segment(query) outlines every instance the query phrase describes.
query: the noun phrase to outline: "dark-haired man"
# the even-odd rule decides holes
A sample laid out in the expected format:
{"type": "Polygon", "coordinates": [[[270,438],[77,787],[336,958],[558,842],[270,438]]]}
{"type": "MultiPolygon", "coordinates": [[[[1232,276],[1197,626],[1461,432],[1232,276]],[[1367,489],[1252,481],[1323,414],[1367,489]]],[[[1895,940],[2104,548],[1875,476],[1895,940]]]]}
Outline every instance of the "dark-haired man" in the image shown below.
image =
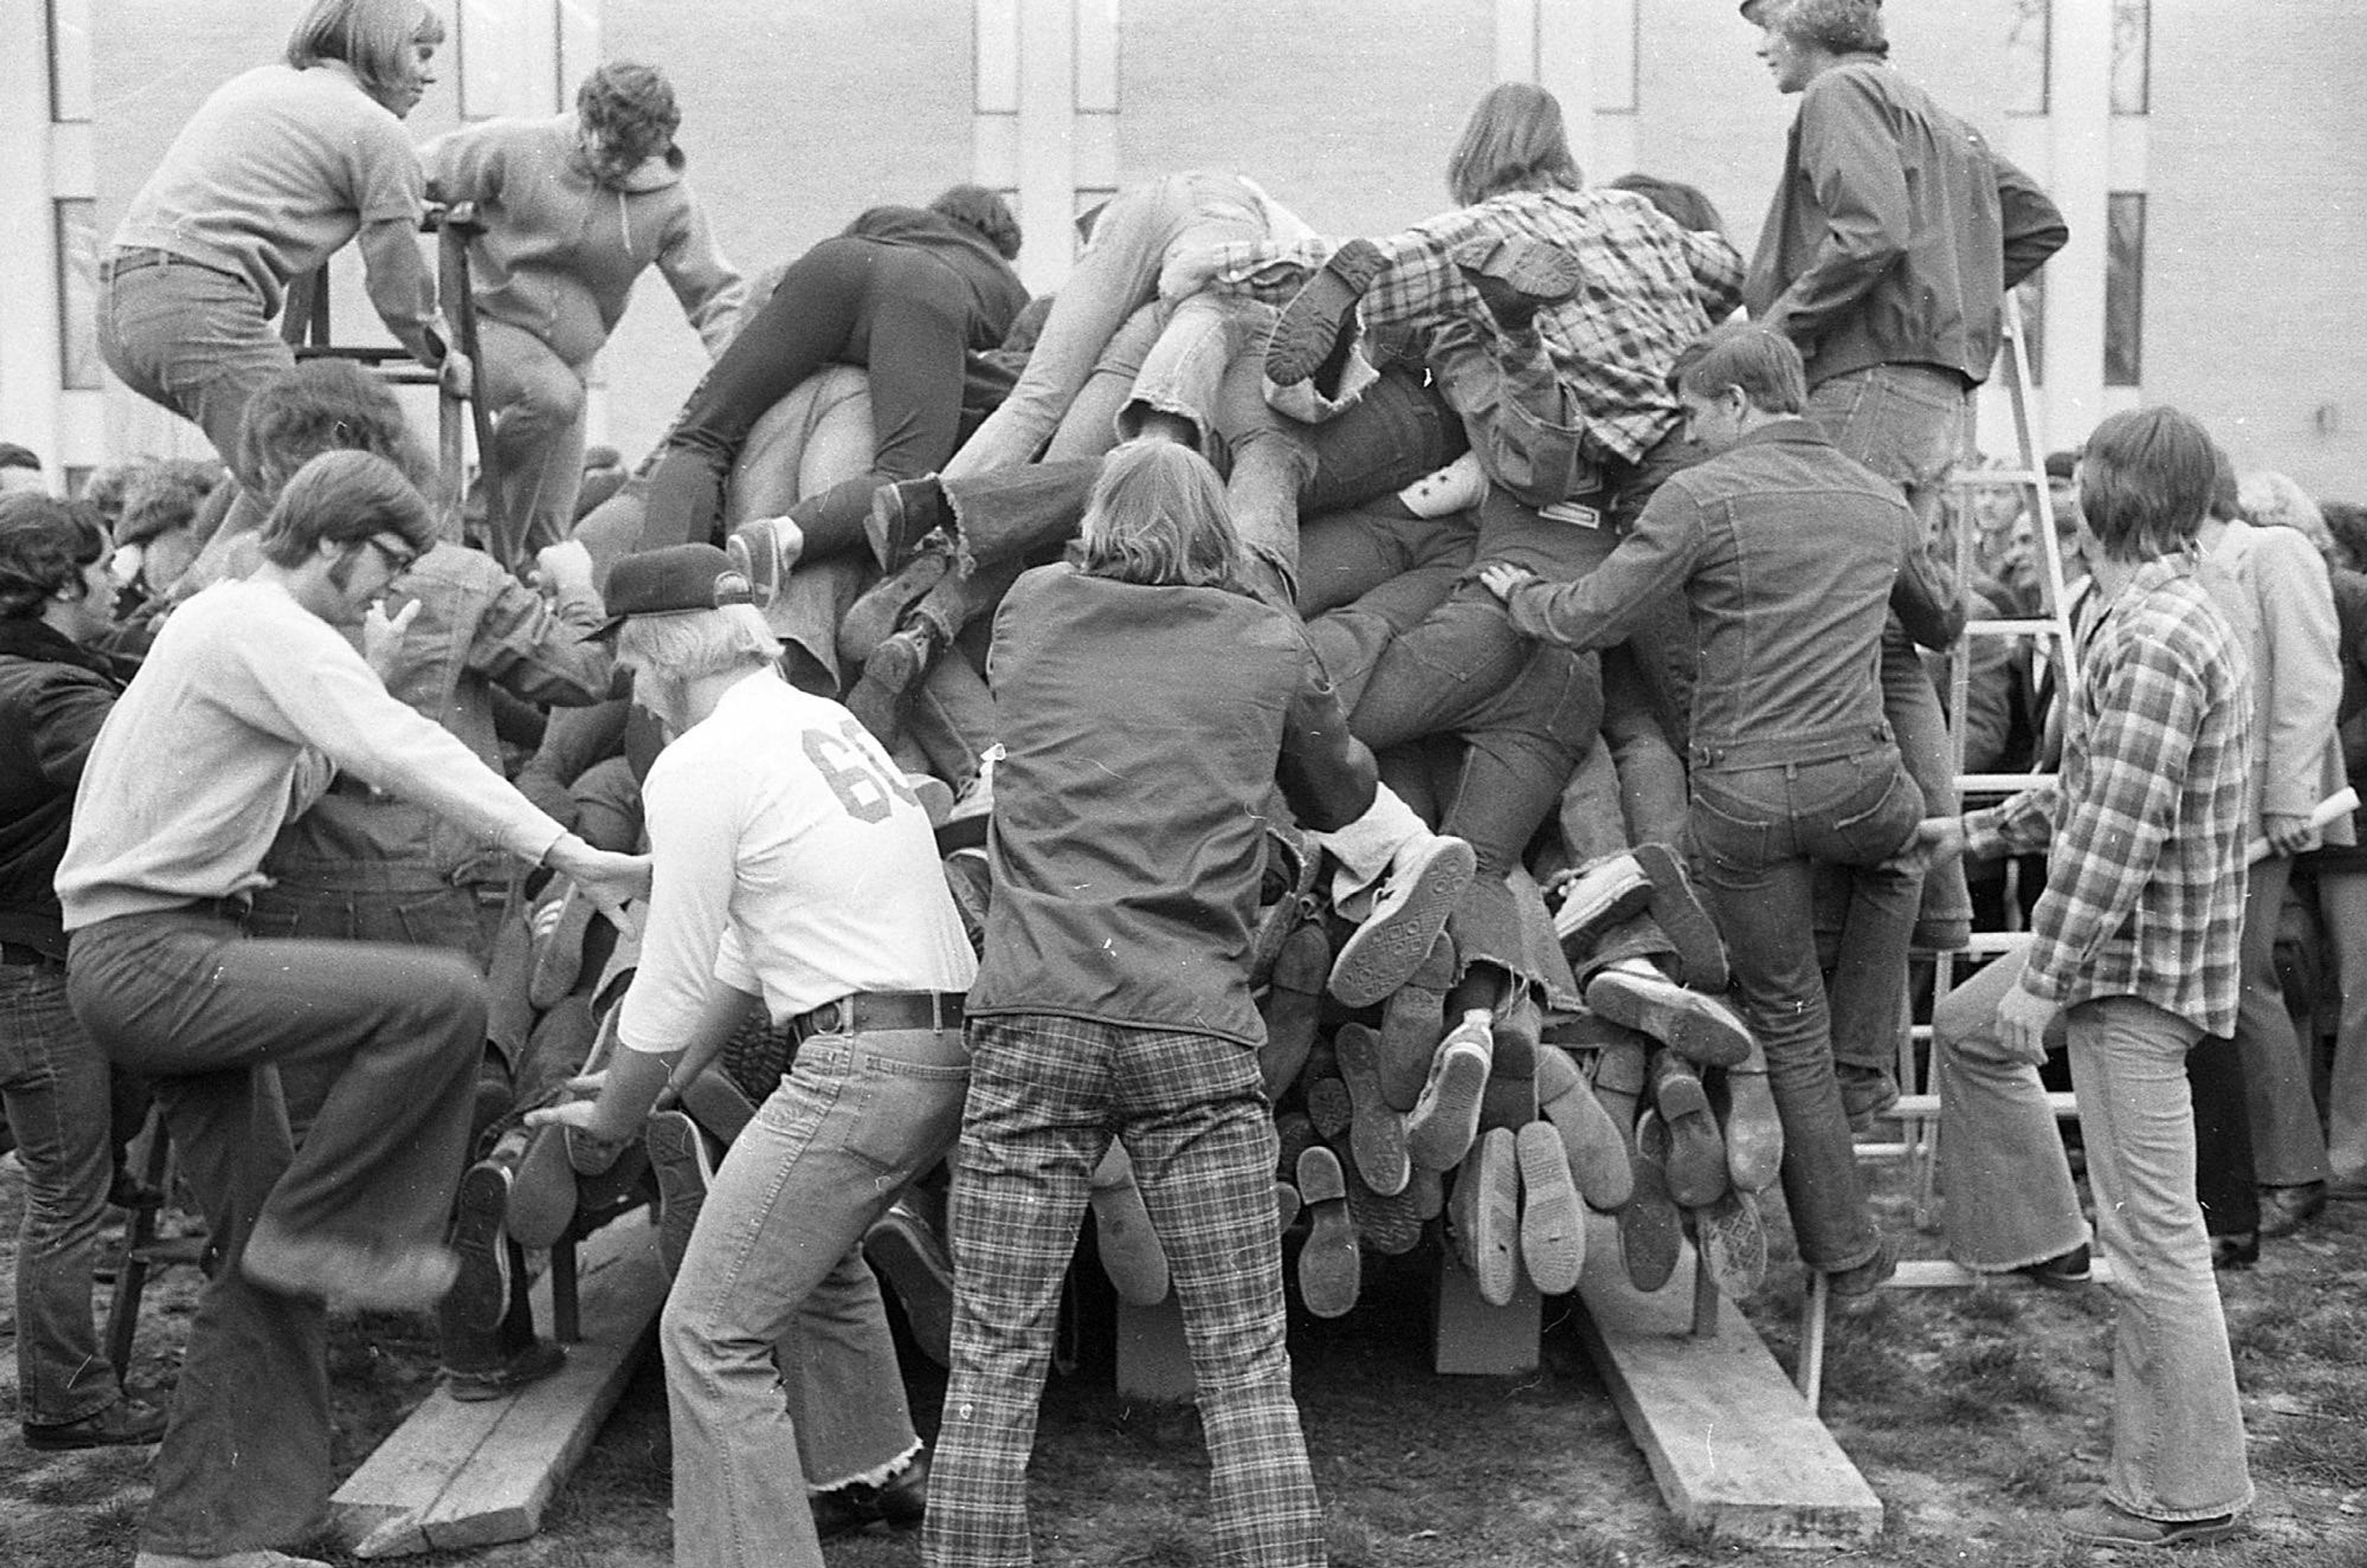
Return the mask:
{"type": "Polygon", "coordinates": [[[256,574],[201,591],[171,616],[92,746],[56,885],[70,937],[68,990],[74,1014],[115,1063],[150,1076],[222,1258],[200,1301],[158,1466],[138,1568],[166,1568],[232,1555],[276,1564],[324,1524],[331,1480],[323,1298],[397,1310],[432,1307],[452,1282],[456,1261],[441,1243],[464,1151],[485,1021],[484,983],[465,957],[417,948],[246,938],[243,916],[274,834],[342,769],[570,874],[613,908],[647,884],[642,862],[593,850],[536,809],[449,733],[392,697],[345,635],[437,535],[426,503],[394,465],[371,454],[336,451],[313,459],[289,483],[264,528],[256,574]],[[292,1149],[276,1071],[278,1061],[340,1065],[300,1149],[292,1149]]]}
{"type": "Polygon", "coordinates": [[[1687,351],[1671,378],[1693,438],[1715,456],[1664,480],[1628,536],[1589,577],[1553,584],[1502,562],[1482,568],[1480,581],[1505,601],[1514,626],[1549,644],[1594,649],[1616,643],[1659,592],[1683,586],[1703,647],[1691,720],[1690,829],[1704,898],[1727,941],[1732,972],[1764,1053],[1784,1134],[1783,1184],[1804,1263],[1845,1295],[1872,1291],[1896,1268],[1896,1249],[1868,1216],[1831,1054],[1838,1018],[1898,1018],[1919,875],[1901,857],[1922,809],[1920,795],[1904,771],[1872,675],[1891,609],[1925,646],[1942,647],[1961,629],[1962,607],[1931,579],[1914,518],[1891,485],[1839,450],[1801,415],[1806,394],[1799,355],[1786,338],[1761,325],[1720,327],[1687,351]],[[1829,1006],[1815,944],[1813,882],[1818,862],[1850,868],[1851,899],[1829,1006]]]}
{"type": "Polygon", "coordinates": [[[2070,1537],[2092,1544],[2142,1548],[2222,1538],[2252,1497],[2232,1361],[2195,1182],[2195,1136],[2185,1061],[2203,1036],[2231,1034],[2237,1016],[2252,687],[2245,645],[2199,576],[2194,544],[2212,497],[2214,449],[2199,423],[2173,408],[2114,414],[2090,437],[2081,466],[2082,532],[2098,596],[2069,698],[2061,779],[1972,815],[1926,819],[1918,837],[1937,854],[2050,850],[2049,881],[2034,912],[2026,968],[1998,1006],[1999,1048],[2025,1066],[2017,1105],[1999,1099],[1991,1114],[2047,1115],[2036,1075],[2048,1027],[2062,1011],[2095,1206],[2096,1235],[2122,1303],[2115,1329],[2112,1450],[2101,1498],[2066,1518],[2070,1537]]]}
{"type": "Polygon", "coordinates": [[[105,1057],[75,1021],[67,1001],[66,941],[52,880],[65,844],[74,789],[93,740],[120,688],[108,660],[90,649],[111,627],[107,537],[87,510],[36,494],[0,494],[0,1098],[28,1184],[16,1266],[17,1361],[22,1430],[28,1448],[52,1450],[154,1442],[164,1433],[164,1412],[124,1397],[99,1348],[91,1314],[92,1273],[110,1179],[108,1071],[105,1057]]]}

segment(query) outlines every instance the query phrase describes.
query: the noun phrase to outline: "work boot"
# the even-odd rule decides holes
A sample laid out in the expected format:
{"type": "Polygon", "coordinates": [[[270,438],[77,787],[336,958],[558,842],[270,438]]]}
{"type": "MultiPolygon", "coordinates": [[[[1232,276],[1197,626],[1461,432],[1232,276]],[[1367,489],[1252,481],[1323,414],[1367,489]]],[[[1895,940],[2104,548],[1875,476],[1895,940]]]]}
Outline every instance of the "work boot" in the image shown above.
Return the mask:
{"type": "Polygon", "coordinates": [[[1348,1206],[1346,1179],[1337,1158],[1330,1148],[1318,1144],[1301,1153],[1297,1165],[1297,1185],[1310,1229],[1297,1257],[1301,1296],[1310,1314],[1326,1318],[1342,1316],[1355,1305],[1361,1288],[1361,1251],[1348,1206]]]}
{"type": "Polygon", "coordinates": [[[1266,347],[1264,365],[1266,376],[1280,387],[1308,381],[1338,351],[1343,338],[1353,331],[1355,308],[1387,265],[1386,257],[1369,240],[1350,239],[1311,275],[1280,313],[1266,347]]]}
{"type": "Polygon", "coordinates": [[[1478,293],[1498,327],[1508,333],[1529,329],[1539,308],[1569,299],[1582,281],[1583,272],[1577,256],[1568,248],[1546,240],[1524,235],[1504,234],[1476,237],[1456,246],[1451,254],[1457,270],[1478,293]]]}
{"type": "Polygon", "coordinates": [[[1700,1078],[1673,1052],[1662,1051],[1651,1057],[1650,1073],[1653,1099],[1669,1138],[1665,1165],[1670,1194],[1681,1206],[1691,1209],[1712,1203],[1728,1186],[1727,1151],[1700,1078]]]}

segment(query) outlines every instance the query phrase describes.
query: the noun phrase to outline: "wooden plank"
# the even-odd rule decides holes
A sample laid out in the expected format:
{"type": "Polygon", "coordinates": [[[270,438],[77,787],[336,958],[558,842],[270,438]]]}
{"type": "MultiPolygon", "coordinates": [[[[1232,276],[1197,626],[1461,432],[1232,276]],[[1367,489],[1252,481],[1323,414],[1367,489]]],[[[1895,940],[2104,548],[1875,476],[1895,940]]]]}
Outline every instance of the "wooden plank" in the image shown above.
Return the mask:
{"type": "MultiPolygon", "coordinates": [[[[558,1372],[503,1400],[462,1403],[438,1388],[339,1489],[332,1500],[333,1527],[356,1555],[368,1559],[515,1540],[533,1535],[549,1501],[578,1463],[629,1381],[645,1348],[666,1287],[653,1228],[629,1219],[595,1233],[578,1248],[583,1337],[569,1347],[568,1363],[558,1372]]],[[[535,1288],[537,1322],[551,1321],[548,1275],[535,1288]]]]}
{"type": "Polygon", "coordinates": [[[1693,1258],[1688,1249],[1668,1285],[1648,1294],[1636,1291],[1620,1264],[1615,1224],[1604,1216],[1590,1216],[1588,1260],[1580,1289],[1584,1339],[1675,1518],[1722,1543],[1813,1549],[1843,1548],[1872,1540],[1883,1529],[1883,1505],[1801,1397],[1749,1323],[1730,1303],[1720,1301],[1714,1337],[1693,1337],[1693,1258]]]}

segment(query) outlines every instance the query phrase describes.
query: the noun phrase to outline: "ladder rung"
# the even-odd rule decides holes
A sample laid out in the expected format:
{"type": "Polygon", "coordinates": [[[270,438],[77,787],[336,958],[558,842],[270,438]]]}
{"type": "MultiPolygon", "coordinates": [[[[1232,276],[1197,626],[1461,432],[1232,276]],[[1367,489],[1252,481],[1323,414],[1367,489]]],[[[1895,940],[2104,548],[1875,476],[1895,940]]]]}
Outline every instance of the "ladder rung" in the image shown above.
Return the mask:
{"type": "MultiPolygon", "coordinates": [[[[2037,1282],[2013,1272],[1976,1272],[1948,1259],[1906,1259],[1898,1265],[1896,1274],[1883,1287],[1891,1290],[1970,1287],[1988,1282],[2037,1282]]],[[[2108,1284],[2112,1275],[2107,1262],[2100,1258],[2091,1259],[2090,1283],[2096,1285],[2108,1284]]]]}
{"type": "Polygon", "coordinates": [[[2026,636],[2053,636],[2061,634],[2062,628],[2052,618],[2030,618],[1980,619],[1967,621],[1965,630],[1966,636],[2022,637],[2026,636]]]}
{"type": "MultiPolygon", "coordinates": [[[[1936,1119],[1942,1115],[1940,1098],[1937,1094],[1908,1094],[1901,1096],[1894,1105],[1876,1114],[1885,1118],[1902,1121],[1936,1119]]],[[[2076,1096],[2067,1092],[2050,1092],[2046,1097],[2049,1110],[2059,1119],[2076,1115],[2076,1096]]]]}
{"type": "Polygon", "coordinates": [[[2050,772],[2017,773],[1966,773],[1958,776],[1957,784],[1960,790],[1972,793],[2016,794],[2025,789],[2056,782],[2056,774],[2050,772]]]}
{"type": "MultiPolygon", "coordinates": [[[[2032,941],[2031,931],[1973,931],[1964,948],[1947,950],[1953,956],[1961,957],[1993,955],[2020,951],[2032,941]]],[[[1940,950],[1914,950],[1917,956],[1935,957],[1940,950]]]]}

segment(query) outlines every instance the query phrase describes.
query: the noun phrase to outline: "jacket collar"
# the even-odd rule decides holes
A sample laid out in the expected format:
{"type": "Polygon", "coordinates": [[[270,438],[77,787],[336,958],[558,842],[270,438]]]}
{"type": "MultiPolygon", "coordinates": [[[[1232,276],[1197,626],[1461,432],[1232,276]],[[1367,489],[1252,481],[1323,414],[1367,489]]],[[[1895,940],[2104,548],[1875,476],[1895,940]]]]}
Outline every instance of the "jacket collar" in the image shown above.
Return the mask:
{"type": "Polygon", "coordinates": [[[10,656],[43,662],[69,664],[113,678],[117,674],[110,661],[103,655],[80,647],[40,620],[12,617],[0,620],[0,656],[10,656]]]}
{"type": "Polygon", "coordinates": [[[1831,443],[1806,417],[1785,416],[1758,427],[1738,440],[1730,450],[1759,444],[1808,444],[1829,446],[1831,443]]]}

